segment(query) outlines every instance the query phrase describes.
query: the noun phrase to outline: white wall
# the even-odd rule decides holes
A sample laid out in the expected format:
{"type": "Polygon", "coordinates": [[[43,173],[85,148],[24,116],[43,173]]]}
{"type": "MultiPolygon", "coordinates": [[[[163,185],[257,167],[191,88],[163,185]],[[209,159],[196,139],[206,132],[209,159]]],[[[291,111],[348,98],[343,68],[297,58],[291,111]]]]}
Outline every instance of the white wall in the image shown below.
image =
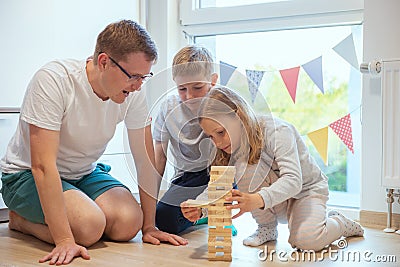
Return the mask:
{"type": "MultiPolygon", "coordinates": [[[[145,2],[147,11],[146,18],[146,27],[150,34],[153,38],[157,45],[159,50],[159,58],[156,65],[153,67],[154,76],[148,83],[144,85],[150,110],[153,117],[157,116],[159,104],[165,99],[163,95],[171,90],[175,90],[175,84],[172,79],[171,69],[173,57],[178,50],[188,43],[185,39],[181,29],[179,18],[179,0],[140,0],[145,2]]],[[[162,190],[167,189],[170,178],[173,176],[174,170],[173,165],[167,162],[166,169],[164,173],[164,178],[161,185],[162,190]]],[[[168,153],[168,158],[172,158],[171,157],[168,153]]]]}
{"type": "MultiPolygon", "coordinates": [[[[361,210],[378,211],[386,211],[387,207],[385,197],[385,190],[380,186],[381,176],[381,137],[382,135],[381,126],[382,121],[381,116],[380,78],[372,78],[368,75],[364,75],[363,82],[363,92],[362,99],[363,103],[362,114],[362,182],[361,210]]],[[[400,35],[398,31],[398,25],[400,25],[400,1],[396,0],[365,0],[364,5],[364,50],[363,61],[368,62],[374,59],[385,59],[400,58],[400,35]]],[[[396,201],[394,205],[394,210],[397,214],[400,208],[396,201]]]]}
{"type": "Polygon", "coordinates": [[[153,71],[156,75],[151,80],[150,88],[147,93],[150,106],[155,105],[162,94],[175,86],[172,80],[170,70],[175,53],[187,43],[181,29],[179,19],[179,0],[168,0],[164,1],[156,0],[146,0],[147,10],[148,8],[146,27],[156,43],[159,50],[159,58],[156,65],[154,66],[153,71]]]}
{"type": "Polygon", "coordinates": [[[116,0],[112,1],[102,0],[34,0],[0,0],[0,34],[1,38],[0,47],[1,54],[0,77],[1,82],[0,91],[0,106],[20,106],[28,82],[36,70],[45,63],[56,58],[73,58],[82,59],[93,53],[97,35],[108,23],[122,19],[137,19],[139,15],[139,0],[116,0]]]}

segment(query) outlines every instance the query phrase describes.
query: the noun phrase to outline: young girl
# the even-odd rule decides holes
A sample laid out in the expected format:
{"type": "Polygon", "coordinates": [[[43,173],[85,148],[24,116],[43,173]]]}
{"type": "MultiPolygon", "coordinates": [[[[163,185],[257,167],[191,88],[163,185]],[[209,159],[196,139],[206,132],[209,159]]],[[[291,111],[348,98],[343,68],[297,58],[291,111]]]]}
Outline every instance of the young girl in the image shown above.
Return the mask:
{"type": "MultiPolygon", "coordinates": [[[[343,236],[362,236],[364,231],[360,225],[336,211],[331,211],[326,215],[326,203],[328,199],[328,184],[326,175],[321,171],[309,153],[306,146],[297,130],[291,124],[270,116],[256,117],[250,107],[238,94],[224,87],[214,87],[202,102],[199,113],[199,122],[203,130],[213,141],[218,149],[213,165],[235,165],[237,170],[236,180],[239,190],[232,189],[232,197],[226,198],[228,202],[237,201],[226,208],[241,210],[232,218],[236,218],[244,213],[250,211],[258,224],[258,228],[254,234],[243,240],[244,245],[258,246],[266,242],[277,238],[277,221],[288,223],[290,233],[289,242],[292,246],[301,249],[318,251],[343,236]]],[[[192,221],[197,220],[202,214],[201,210],[194,208],[186,208],[183,203],[182,208],[184,216],[192,221]]]]}

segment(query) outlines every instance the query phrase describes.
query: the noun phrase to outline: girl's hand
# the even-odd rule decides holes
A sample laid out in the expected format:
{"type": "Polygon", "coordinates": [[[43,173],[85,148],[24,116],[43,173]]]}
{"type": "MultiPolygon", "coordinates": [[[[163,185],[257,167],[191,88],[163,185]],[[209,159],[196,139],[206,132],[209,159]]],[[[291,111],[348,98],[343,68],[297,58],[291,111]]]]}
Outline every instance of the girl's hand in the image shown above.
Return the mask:
{"type": "Polygon", "coordinates": [[[200,219],[202,213],[201,212],[201,208],[195,207],[188,207],[186,206],[186,202],[182,202],[180,206],[181,206],[181,210],[183,214],[183,216],[187,219],[192,222],[196,222],[199,218],[200,219]]]}
{"type": "Polygon", "coordinates": [[[252,194],[244,193],[238,190],[234,189],[231,190],[232,194],[232,197],[227,197],[225,200],[229,202],[237,201],[237,204],[230,205],[226,207],[226,208],[230,210],[233,209],[240,209],[239,213],[238,213],[231,218],[233,219],[237,218],[240,216],[246,212],[247,212],[260,208],[264,208],[264,202],[261,196],[257,193],[252,194]]]}
{"type": "Polygon", "coordinates": [[[63,241],[56,245],[56,246],[52,251],[51,253],[44,257],[39,260],[40,264],[50,260],[49,264],[52,265],[63,265],[71,263],[72,259],[80,256],[84,259],[88,260],[91,258],[90,257],[86,248],[82,246],[76,244],[73,240],[68,239],[63,241]]]}

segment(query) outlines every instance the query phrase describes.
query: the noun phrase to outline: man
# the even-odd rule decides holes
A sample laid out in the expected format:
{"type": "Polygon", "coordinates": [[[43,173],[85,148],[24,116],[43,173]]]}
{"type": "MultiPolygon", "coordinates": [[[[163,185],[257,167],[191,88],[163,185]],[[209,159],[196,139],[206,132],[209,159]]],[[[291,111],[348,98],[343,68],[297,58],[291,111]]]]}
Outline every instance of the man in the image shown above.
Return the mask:
{"type": "Polygon", "coordinates": [[[159,186],[159,177],[153,167],[154,157],[150,126],[144,92],[139,91],[144,80],[152,76],[151,69],[157,58],[157,48],[145,29],[133,21],[123,20],[109,25],[99,34],[93,57],[83,61],[73,60],[54,61],[45,65],[34,75],[27,89],[21,109],[21,114],[17,130],[8,147],[6,155],[0,162],[3,186],[1,191],[5,202],[10,210],[9,228],[34,236],[44,241],[55,244],[53,251],[41,259],[40,262],[50,261],[50,264],[69,264],[77,255],[89,260],[86,248],[96,242],[103,236],[116,241],[126,241],[132,239],[142,227],[143,241],[158,244],[162,241],[167,241],[175,245],[186,244],[187,241],[180,237],[162,232],[155,228],[155,214],[156,198],[159,186]],[[131,149],[137,169],[142,210],[127,188],[109,174],[110,166],[96,162],[106,149],[107,144],[114,134],[116,126],[121,120],[126,124],[131,149]]]}

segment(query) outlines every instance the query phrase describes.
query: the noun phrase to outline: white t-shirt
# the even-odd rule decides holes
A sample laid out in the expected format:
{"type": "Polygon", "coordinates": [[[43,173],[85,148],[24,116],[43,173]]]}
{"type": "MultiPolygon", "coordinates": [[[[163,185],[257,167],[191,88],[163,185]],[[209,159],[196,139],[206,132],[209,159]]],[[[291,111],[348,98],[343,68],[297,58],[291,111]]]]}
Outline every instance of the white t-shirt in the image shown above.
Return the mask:
{"type": "Polygon", "coordinates": [[[204,169],[208,167],[213,159],[212,157],[213,145],[211,140],[203,133],[198,121],[197,114],[195,114],[181,101],[178,95],[170,95],[162,104],[158,116],[154,122],[153,139],[160,142],[170,144],[170,150],[173,157],[172,163],[175,169],[175,177],[179,176],[184,172],[196,172],[204,169]]]}
{"type": "Polygon", "coordinates": [[[42,128],[60,132],[59,150],[56,163],[61,177],[65,179],[78,179],[94,170],[96,162],[106,149],[107,144],[113,136],[118,123],[124,121],[128,129],[139,129],[151,124],[144,92],[142,91],[131,93],[123,104],[117,104],[111,100],[103,101],[93,92],[86,73],[86,61],[70,60],[61,61],[52,61],[41,68],[34,76],[28,86],[21,109],[19,123],[15,134],[9,143],[5,157],[0,160],[0,168],[3,173],[13,173],[31,168],[29,132],[29,123],[42,128]]]}

